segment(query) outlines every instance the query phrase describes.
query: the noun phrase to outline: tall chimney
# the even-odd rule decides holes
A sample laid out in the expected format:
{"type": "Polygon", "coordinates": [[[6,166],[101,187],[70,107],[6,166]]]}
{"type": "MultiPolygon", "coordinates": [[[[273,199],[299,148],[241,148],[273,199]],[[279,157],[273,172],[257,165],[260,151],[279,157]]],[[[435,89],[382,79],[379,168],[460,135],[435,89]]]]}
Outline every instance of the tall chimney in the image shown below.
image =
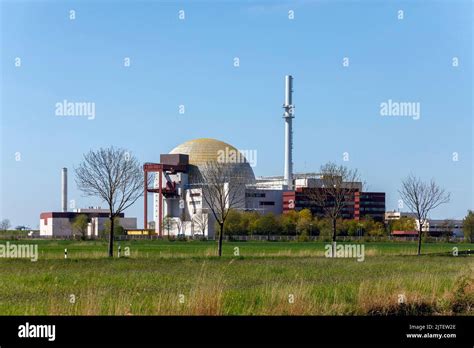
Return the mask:
{"type": "Polygon", "coordinates": [[[67,212],[67,168],[62,168],[61,187],[61,200],[62,212],[67,212]]]}
{"type": "Polygon", "coordinates": [[[290,191],[293,187],[293,175],[292,150],[293,146],[292,127],[292,120],[294,116],[292,100],[293,84],[293,78],[290,74],[285,77],[285,102],[283,106],[284,110],[285,128],[285,153],[284,174],[284,178],[285,184],[290,191]]]}

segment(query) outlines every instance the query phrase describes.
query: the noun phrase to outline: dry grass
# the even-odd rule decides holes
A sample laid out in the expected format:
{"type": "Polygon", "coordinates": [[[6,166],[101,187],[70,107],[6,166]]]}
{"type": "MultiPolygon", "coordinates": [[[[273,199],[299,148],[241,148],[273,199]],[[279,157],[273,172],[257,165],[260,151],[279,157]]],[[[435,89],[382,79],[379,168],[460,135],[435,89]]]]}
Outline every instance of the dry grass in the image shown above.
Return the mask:
{"type": "Polygon", "coordinates": [[[206,244],[193,255],[180,244],[171,245],[167,250],[156,248],[154,244],[149,248],[132,248],[131,258],[108,260],[103,251],[93,250],[88,252],[82,246],[72,250],[70,259],[63,260],[60,246],[46,258],[41,258],[35,263],[24,260],[0,260],[0,314],[7,315],[274,315],[391,315],[420,314],[473,315],[474,301],[474,287],[473,282],[474,260],[469,256],[460,257],[438,256],[396,256],[400,253],[393,247],[388,256],[375,247],[367,248],[364,263],[351,259],[325,259],[323,248],[302,248],[273,243],[261,245],[260,249],[255,248],[251,257],[247,257],[249,245],[241,244],[240,251],[241,257],[231,257],[233,249],[227,251],[227,257],[220,258],[214,257],[215,249],[206,244]],[[399,305],[399,295],[404,295],[404,303],[399,305]],[[75,295],[75,303],[70,302],[70,295],[75,295]]]}

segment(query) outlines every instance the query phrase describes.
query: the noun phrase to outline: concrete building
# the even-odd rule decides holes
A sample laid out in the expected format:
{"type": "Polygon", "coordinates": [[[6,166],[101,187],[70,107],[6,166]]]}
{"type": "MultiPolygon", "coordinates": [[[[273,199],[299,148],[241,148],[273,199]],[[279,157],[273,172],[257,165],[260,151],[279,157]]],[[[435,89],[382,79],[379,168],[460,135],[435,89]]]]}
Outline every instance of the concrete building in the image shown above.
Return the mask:
{"type": "MultiPolygon", "coordinates": [[[[231,145],[215,139],[202,138],[189,141],[182,144],[173,149],[169,154],[161,154],[159,163],[147,163],[144,167],[146,172],[155,172],[154,184],[153,188],[147,188],[147,192],[154,192],[153,209],[153,217],[155,230],[158,235],[183,235],[187,236],[202,235],[208,238],[214,238],[215,219],[203,195],[203,190],[207,189],[201,177],[201,170],[209,163],[220,163],[227,167],[230,173],[235,173],[239,178],[242,188],[236,191],[241,197],[237,199],[238,204],[233,205],[232,209],[243,210],[255,210],[264,214],[271,212],[277,214],[282,213],[282,190],[267,187],[263,188],[258,186],[252,169],[241,152],[231,145]],[[234,154],[231,158],[224,154],[234,154]]],[[[230,182],[223,185],[225,190],[229,190],[230,182]]],[[[147,210],[147,199],[145,199],[145,213],[147,210]]]]}
{"type": "Polygon", "coordinates": [[[387,223],[392,220],[397,220],[401,218],[416,218],[415,214],[408,212],[403,212],[397,211],[393,210],[395,211],[389,211],[385,212],[384,217],[384,222],[387,223]]]}
{"type": "MultiPolygon", "coordinates": [[[[451,236],[459,237],[463,236],[462,226],[463,222],[462,220],[448,219],[429,219],[422,225],[422,231],[433,237],[445,236],[448,232],[451,236]]],[[[411,218],[415,220],[415,231],[406,231],[404,232],[408,232],[415,233],[417,236],[420,225],[420,221],[416,218],[416,214],[410,212],[388,211],[385,214],[385,222],[388,223],[394,220],[398,220],[401,218],[411,218]]],[[[400,235],[402,231],[397,231],[400,235]]]]}
{"type": "MultiPolygon", "coordinates": [[[[385,211],[385,192],[362,192],[362,183],[358,182],[353,183],[347,183],[347,187],[350,189],[345,198],[344,206],[342,209],[341,217],[345,219],[353,219],[358,220],[363,218],[370,217],[377,221],[383,222],[385,211]]],[[[324,213],[324,207],[316,203],[311,197],[314,190],[324,190],[323,182],[319,174],[311,173],[313,174],[305,174],[295,175],[295,191],[288,191],[283,193],[283,212],[287,212],[293,210],[299,211],[306,208],[311,210],[313,215],[322,216],[324,213]]],[[[329,206],[331,203],[329,199],[326,204],[329,206]]]]}
{"type": "MultiPolygon", "coordinates": [[[[153,221],[149,225],[147,216],[148,198],[145,194],[144,219],[147,227],[154,226],[158,236],[176,235],[193,236],[198,235],[210,238],[215,236],[215,219],[205,197],[206,184],[202,180],[201,171],[207,163],[217,162],[229,167],[231,172],[243,178],[239,202],[232,209],[247,211],[256,211],[262,214],[272,213],[278,215],[290,210],[300,210],[308,207],[316,214],[322,214],[322,209],[309,200],[308,190],[321,189],[322,182],[320,176],[314,173],[292,174],[290,186],[285,176],[263,177],[255,178],[252,168],[241,153],[233,146],[219,140],[204,138],[188,141],[176,147],[168,154],[160,154],[160,163],[145,163],[144,168],[147,179],[149,174],[155,173],[153,188],[146,185],[145,190],[154,194],[153,201],[153,221]],[[235,153],[236,161],[222,161],[221,154],[235,153]],[[294,187],[292,191],[287,186],[294,187]]],[[[347,183],[348,187],[355,188],[343,211],[342,217],[348,219],[359,219],[369,216],[378,221],[383,221],[385,210],[385,192],[361,192],[362,183],[347,183]]]]}
{"type": "MultiPolygon", "coordinates": [[[[98,237],[105,228],[105,223],[109,218],[109,210],[98,207],[92,207],[75,209],[69,213],[67,203],[68,184],[67,181],[67,168],[62,168],[61,173],[61,212],[44,212],[40,214],[40,228],[39,235],[42,237],[71,237],[81,232],[73,230],[73,223],[75,218],[79,215],[83,215],[87,216],[88,223],[86,232],[87,238],[93,238],[98,237]]],[[[137,218],[125,218],[123,213],[118,216],[119,224],[125,229],[137,229],[137,218]]]]}
{"type": "Polygon", "coordinates": [[[283,213],[283,190],[275,189],[263,188],[251,187],[247,187],[245,193],[245,210],[250,211],[256,211],[262,214],[272,213],[277,215],[283,213]]]}
{"type": "MultiPolygon", "coordinates": [[[[79,234],[79,231],[74,231],[72,223],[77,216],[82,214],[87,216],[88,222],[87,230],[86,234],[88,238],[97,238],[105,228],[105,224],[109,219],[109,213],[103,209],[98,209],[88,208],[86,209],[78,209],[72,212],[45,212],[40,214],[40,236],[45,237],[71,237],[75,234],[79,234]]],[[[123,213],[118,216],[119,224],[125,229],[136,229],[137,225],[137,218],[126,218],[123,213]]]]}
{"type": "MultiPolygon", "coordinates": [[[[446,219],[428,219],[428,221],[423,224],[422,229],[423,232],[427,232],[429,236],[437,237],[444,236],[448,234],[452,236],[460,237],[464,235],[462,230],[463,222],[462,220],[446,219]]],[[[416,219],[416,229],[419,230],[420,223],[418,219],[416,219]]]]}
{"type": "MultiPolygon", "coordinates": [[[[174,235],[192,236],[197,234],[214,239],[215,220],[209,205],[206,201],[208,185],[202,180],[201,171],[209,163],[216,163],[224,164],[230,173],[234,173],[244,179],[238,192],[241,196],[238,204],[232,205],[233,210],[256,211],[262,214],[273,213],[277,215],[289,210],[298,210],[308,206],[307,190],[321,188],[321,176],[315,173],[293,174],[293,138],[292,123],[294,118],[293,91],[293,77],[288,74],[285,78],[285,94],[283,108],[283,117],[285,125],[283,176],[263,177],[256,178],[251,167],[242,152],[231,145],[218,140],[205,138],[188,141],[176,147],[168,154],[160,154],[160,163],[144,163],[144,228],[154,226],[156,232],[159,236],[174,235]],[[153,222],[148,223],[148,193],[153,193],[153,222]],[[149,187],[149,175],[154,175],[154,183],[149,187]]],[[[362,192],[362,183],[347,183],[348,187],[355,188],[352,198],[348,200],[343,217],[353,219],[371,215],[376,220],[383,221],[385,210],[385,192],[362,192]]],[[[224,191],[228,194],[231,181],[222,184],[224,191]]]]}

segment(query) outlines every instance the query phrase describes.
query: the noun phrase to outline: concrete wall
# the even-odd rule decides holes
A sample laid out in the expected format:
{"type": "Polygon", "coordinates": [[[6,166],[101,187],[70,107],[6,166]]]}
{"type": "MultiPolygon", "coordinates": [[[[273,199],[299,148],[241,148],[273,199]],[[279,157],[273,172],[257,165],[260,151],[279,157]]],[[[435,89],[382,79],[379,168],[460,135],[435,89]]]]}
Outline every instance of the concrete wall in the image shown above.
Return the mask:
{"type": "Polygon", "coordinates": [[[40,219],[40,236],[61,237],[66,237],[72,235],[72,227],[70,222],[68,218],[47,218],[47,224],[44,223],[44,219],[40,219]]]}
{"type": "Polygon", "coordinates": [[[192,237],[197,235],[206,237],[207,238],[213,238],[213,228],[211,234],[209,233],[210,228],[209,224],[211,223],[210,219],[207,214],[203,214],[208,224],[205,228],[205,233],[201,229],[201,224],[198,224],[194,219],[190,221],[185,221],[183,222],[177,217],[170,218],[169,223],[164,225],[163,234],[164,237],[170,236],[174,236],[183,235],[187,237],[192,237]]]}
{"type": "Polygon", "coordinates": [[[262,214],[271,213],[278,215],[283,213],[283,190],[262,190],[252,189],[246,188],[245,209],[251,210],[255,210],[262,214]]]}
{"type": "MultiPolygon", "coordinates": [[[[40,236],[59,237],[71,237],[73,234],[72,221],[68,218],[48,218],[46,224],[44,219],[40,219],[40,236]]],[[[97,237],[105,228],[105,223],[109,218],[95,217],[90,219],[86,232],[88,237],[97,237]]],[[[126,229],[137,229],[137,218],[125,218],[119,218],[119,222],[122,227],[126,229]]]]}

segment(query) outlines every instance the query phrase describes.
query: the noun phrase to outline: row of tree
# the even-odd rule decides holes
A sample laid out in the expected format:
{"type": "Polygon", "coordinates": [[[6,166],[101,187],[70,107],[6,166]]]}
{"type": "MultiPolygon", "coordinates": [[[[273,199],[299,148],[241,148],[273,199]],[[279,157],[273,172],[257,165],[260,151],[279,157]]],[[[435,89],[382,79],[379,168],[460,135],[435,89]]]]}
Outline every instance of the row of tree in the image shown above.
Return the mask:
{"type": "MultiPolygon", "coordinates": [[[[323,209],[325,219],[314,219],[309,211],[286,214],[280,217],[269,215],[259,216],[237,213],[234,208],[242,205],[245,195],[241,194],[245,187],[245,176],[224,163],[210,162],[200,169],[203,199],[218,226],[218,255],[221,256],[223,236],[225,232],[232,234],[238,231],[251,231],[250,233],[318,234],[320,235],[331,233],[334,249],[338,232],[353,235],[360,233],[376,235],[384,234],[383,225],[369,220],[355,222],[341,220],[342,211],[346,203],[346,195],[353,193],[355,189],[361,190],[359,176],[356,170],[349,169],[345,166],[328,163],[321,167],[321,189],[312,191],[310,198],[323,209]]],[[[143,172],[139,161],[126,150],[110,147],[88,152],[75,170],[77,187],[86,195],[99,197],[108,204],[109,212],[109,256],[113,258],[113,245],[116,219],[122,212],[136,202],[143,194],[143,172]]],[[[427,221],[431,211],[441,205],[449,202],[451,196],[432,180],[427,183],[411,175],[402,181],[402,186],[398,193],[419,222],[427,221]]],[[[472,211],[465,220],[468,226],[465,230],[465,235],[473,236],[472,211]]],[[[422,222],[418,226],[419,233],[418,246],[418,254],[421,254],[422,222]]],[[[76,223],[84,225],[84,221],[76,223]]],[[[83,227],[78,228],[83,232],[83,227]]]]}
{"type": "MultiPolygon", "coordinates": [[[[98,196],[109,205],[110,232],[109,243],[109,256],[113,257],[114,219],[128,207],[132,205],[143,193],[143,172],[138,160],[127,151],[113,147],[90,152],[84,156],[83,162],[75,169],[77,187],[87,195],[98,196]]],[[[203,200],[218,225],[218,255],[222,256],[222,244],[224,232],[232,210],[242,205],[245,195],[241,194],[245,187],[245,174],[237,172],[224,163],[210,162],[200,169],[203,200]]],[[[355,189],[361,190],[359,176],[356,170],[332,163],[327,163],[320,168],[322,189],[313,191],[311,199],[324,209],[324,215],[331,223],[331,231],[334,250],[338,231],[338,223],[346,203],[346,195],[353,193],[355,189]]],[[[450,201],[450,195],[432,180],[428,183],[410,174],[403,182],[399,193],[404,203],[420,222],[427,221],[431,210],[450,201]]],[[[289,215],[279,222],[275,216],[263,216],[256,219],[250,229],[257,231],[269,231],[268,226],[283,231],[307,231],[312,232],[313,227],[323,234],[328,230],[306,212],[297,217],[289,215]]],[[[353,222],[341,222],[341,226],[347,225],[347,233],[359,232],[363,227],[353,222]]],[[[383,234],[383,228],[375,223],[370,229],[370,233],[383,234]]],[[[232,224],[227,229],[231,231],[243,224],[250,223],[246,216],[238,224],[232,224]]],[[[421,254],[422,223],[419,224],[418,255],[421,254]]]]}
{"type": "MultiPolygon", "coordinates": [[[[230,209],[224,229],[224,235],[229,237],[251,235],[265,235],[269,237],[275,235],[298,236],[303,240],[307,237],[315,236],[332,237],[332,221],[328,218],[313,216],[309,209],[304,209],[298,212],[293,211],[280,215],[270,213],[262,215],[254,211],[245,211],[230,209]]],[[[369,217],[358,221],[337,218],[336,225],[336,236],[388,236],[393,231],[412,231],[416,229],[416,222],[414,218],[406,217],[389,221],[386,225],[369,217]]],[[[88,217],[84,214],[78,214],[72,224],[74,238],[83,239],[87,238],[88,217]]],[[[463,222],[463,230],[466,240],[472,240],[474,228],[474,212],[469,211],[463,222]]],[[[175,227],[182,233],[180,226],[184,223],[165,216],[163,224],[163,229],[169,233],[175,227]]],[[[193,221],[197,230],[201,232],[207,228],[207,216],[205,221],[198,213],[193,221]]],[[[114,223],[114,235],[123,235],[125,231],[117,217],[114,223]]],[[[99,238],[106,238],[110,233],[110,222],[106,221],[99,238]]],[[[453,225],[448,219],[443,224],[447,238],[451,235],[453,225]]]]}
{"type": "MultiPolygon", "coordinates": [[[[224,234],[228,236],[241,235],[271,235],[308,236],[318,236],[331,237],[333,230],[332,220],[328,218],[318,217],[313,217],[310,209],[304,209],[298,212],[293,211],[280,215],[276,215],[269,213],[262,215],[256,212],[250,212],[235,210],[230,210],[226,222],[224,230],[224,234]]],[[[383,223],[377,222],[370,218],[358,221],[354,220],[344,220],[339,217],[336,221],[336,235],[341,236],[361,236],[365,235],[376,236],[380,236],[386,233],[385,227],[383,223]]]]}
{"type": "MultiPolygon", "coordinates": [[[[319,236],[330,237],[332,234],[332,220],[325,217],[312,216],[310,209],[304,209],[298,212],[293,211],[280,215],[275,215],[271,213],[263,215],[256,212],[248,211],[230,210],[224,229],[224,234],[230,237],[238,235],[269,235],[310,236],[319,236]]],[[[336,236],[387,236],[391,235],[392,231],[413,231],[417,229],[416,219],[408,217],[403,217],[399,219],[390,221],[386,224],[374,220],[370,217],[359,220],[352,220],[338,218],[336,221],[336,236]]],[[[469,211],[463,222],[463,233],[467,240],[471,241],[473,237],[474,225],[474,212],[469,211]]],[[[447,238],[452,235],[452,231],[454,227],[452,220],[447,219],[442,222],[441,230],[447,238]]]]}
{"type": "MultiPolygon", "coordinates": [[[[10,229],[10,227],[12,227],[11,223],[9,219],[2,219],[0,222],[0,231],[4,231],[4,232],[10,229]]],[[[19,231],[23,231],[31,229],[27,226],[21,225],[19,225],[14,227],[14,230],[19,231]]]]}
{"type": "MultiPolygon", "coordinates": [[[[300,236],[302,238],[314,236],[330,237],[332,232],[332,223],[331,219],[312,216],[310,209],[304,209],[298,212],[294,211],[280,215],[270,213],[262,215],[254,211],[245,211],[230,209],[224,230],[224,235],[229,236],[262,235],[270,236],[275,235],[300,236]]],[[[337,236],[388,236],[393,231],[412,231],[416,229],[416,222],[414,218],[406,217],[389,221],[386,225],[369,217],[358,221],[356,220],[337,219],[336,225],[337,231],[337,236]]],[[[86,214],[78,214],[72,224],[74,238],[87,239],[88,218],[86,214]]],[[[463,230],[466,240],[472,241],[474,228],[474,212],[469,211],[463,222],[463,230]]],[[[165,217],[163,224],[168,233],[173,229],[172,224],[177,224],[178,231],[180,224],[173,219],[165,217]]],[[[202,222],[199,213],[194,222],[198,231],[206,230],[207,226],[207,221],[202,222]]],[[[116,217],[114,224],[114,235],[122,235],[126,232],[116,217]]],[[[106,238],[110,232],[110,222],[106,221],[100,238],[106,238]]],[[[449,220],[445,220],[443,225],[448,238],[453,227],[449,220]]]]}

